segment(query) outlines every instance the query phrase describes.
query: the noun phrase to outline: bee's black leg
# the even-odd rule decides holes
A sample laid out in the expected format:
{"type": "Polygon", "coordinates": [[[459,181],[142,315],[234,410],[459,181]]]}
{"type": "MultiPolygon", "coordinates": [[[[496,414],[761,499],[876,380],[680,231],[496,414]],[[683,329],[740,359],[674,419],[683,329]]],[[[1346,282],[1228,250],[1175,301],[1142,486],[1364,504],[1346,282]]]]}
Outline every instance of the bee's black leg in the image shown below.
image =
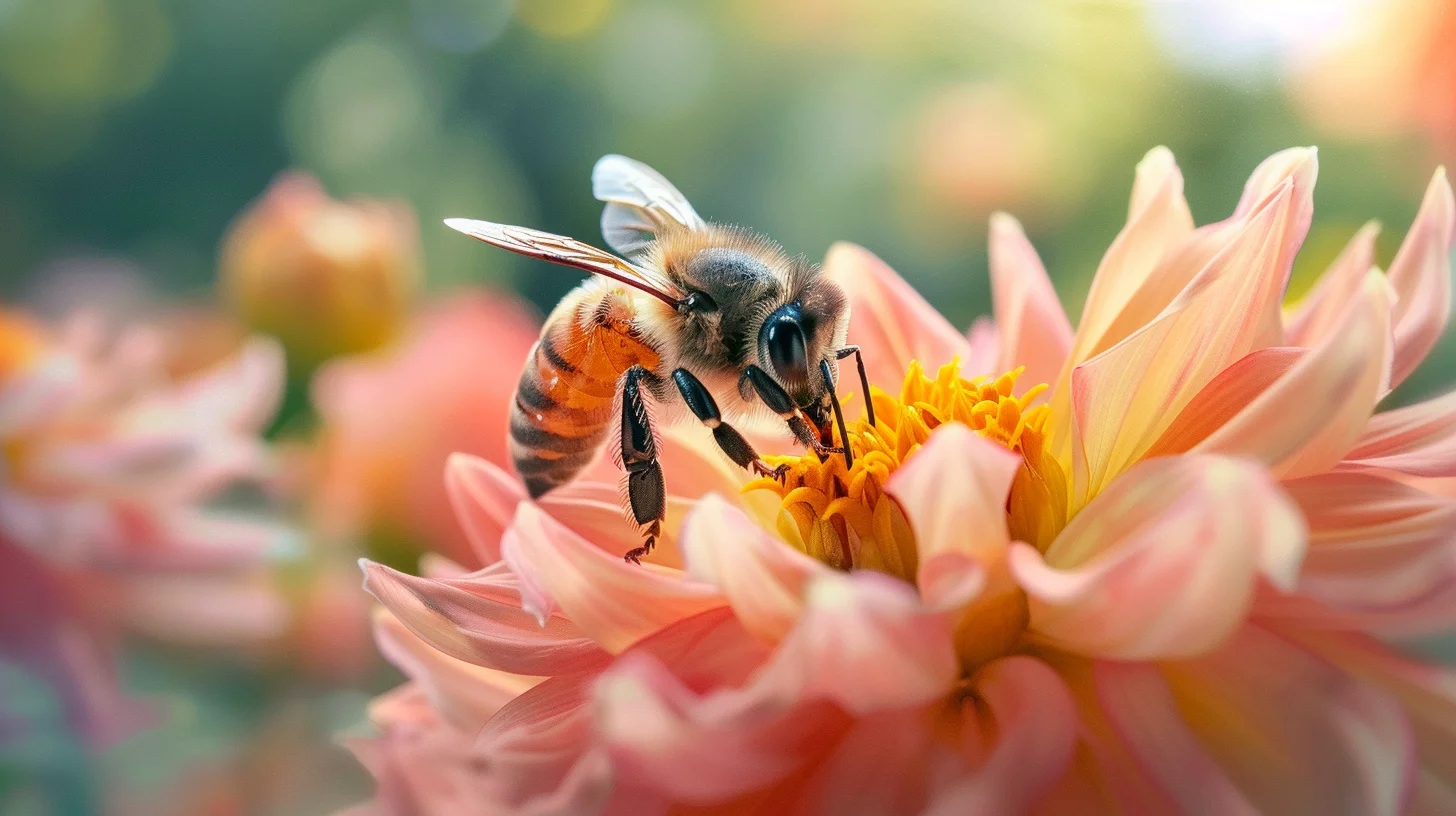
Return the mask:
{"type": "Polygon", "coordinates": [[[794,402],[792,398],[767,372],[755,365],[749,365],[745,370],[742,377],[768,408],[785,419],[791,432],[807,448],[812,449],[822,461],[830,455],[845,453],[843,448],[826,446],[819,438],[818,434],[794,402]]]}
{"type": "Polygon", "coordinates": [[[856,345],[847,345],[836,352],[836,360],[842,360],[851,355],[855,357],[860,381],[862,386],[863,397],[866,407],[866,417],[871,428],[875,427],[875,421],[874,408],[870,393],[870,388],[860,347],[856,345]]]}
{"type": "Polygon", "coordinates": [[[737,430],[722,420],[720,411],[712,395],[696,376],[686,369],[679,368],[672,373],[673,380],[685,402],[696,418],[711,429],[715,441],[723,452],[739,467],[749,468],[760,475],[782,479],[788,467],[771,468],[760,458],[752,446],[737,430]]]}
{"type": "Polygon", "coordinates": [[[664,478],[657,456],[654,437],[650,426],[644,398],[642,381],[652,375],[643,366],[634,366],[624,374],[622,388],[622,429],[621,444],[622,464],[627,473],[627,489],[630,507],[635,521],[642,526],[645,539],[643,545],[625,553],[625,559],[638,564],[641,558],[651,552],[661,531],[666,501],[664,478]]]}
{"type": "Polygon", "coordinates": [[[833,385],[834,382],[828,361],[821,359],[820,364],[822,375],[829,389],[828,394],[831,404],[833,415],[839,431],[842,449],[847,469],[853,470],[853,458],[847,429],[839,399],[833,385]]]}

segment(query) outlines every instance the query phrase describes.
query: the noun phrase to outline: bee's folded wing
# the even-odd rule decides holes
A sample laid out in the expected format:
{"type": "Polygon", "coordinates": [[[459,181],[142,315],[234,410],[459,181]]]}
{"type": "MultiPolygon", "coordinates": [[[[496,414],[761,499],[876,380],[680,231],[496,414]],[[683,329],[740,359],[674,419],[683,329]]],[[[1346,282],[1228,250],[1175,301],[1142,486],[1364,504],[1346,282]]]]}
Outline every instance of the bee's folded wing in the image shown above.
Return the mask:
{"type": "Polygon", "coordinates": [[[648,293],[675,307],[686,294],[679,286],[654,270],[643,267],[571,238],[522,227],[468,219],[452,218],[443,222],[449,227],[479,240],[523,255],[577,268],[614,279],[648,293]]]}

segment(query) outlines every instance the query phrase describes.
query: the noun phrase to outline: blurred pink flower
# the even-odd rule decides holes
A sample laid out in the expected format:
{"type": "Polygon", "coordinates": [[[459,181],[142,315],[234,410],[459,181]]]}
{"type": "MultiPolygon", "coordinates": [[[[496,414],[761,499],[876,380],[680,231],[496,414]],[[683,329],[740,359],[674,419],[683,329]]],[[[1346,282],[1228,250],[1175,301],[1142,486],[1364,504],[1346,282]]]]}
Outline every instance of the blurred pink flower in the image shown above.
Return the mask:
{"type": "Polygon", "coordinates": [[[64,694],[78,723],[95,736],[115,731],[83,715],[107,708],[96,701],[117,696],[110,685],[109,637],[121,629],[184,643],[250,643],[276,635],[283,625],[283,608],[261,568],[264,557],[278,548],[285,531],[259,517],[230,513],[207,504],[225,488],[241,480],[258,480],[267,474],[271,460],[258,432],[274,411],[282,386],[282,354],[271,341],[251,340],[231,358],[183,380],[170,379],[161,335],[140,328],[111,334],[99,321],[80,318],[56,334],[20,315],[0,311],[0,544],[4,557],[0,594],[10,608],[0,626],[0,646],[29,664],[64,694]]]}
{"type": "Polygon", "coordinates": [[[534,503],[501,467],[470,457],[453,458],[447,473],[464,527],[490,563],[474,573],[433,563],[422,578],[366,563],[366,585],[384,605],[376,630],[382,650],[412,681],[375,705],[380,736],[353,746],[380,783],[371,812],[925,812],[1452,812],[1456,792],[1456,675],[1405,656],[1380,638],[1449,631],[1456,614],[1456,504],[1412,480],[1456,476],[1456,404],[1448,397],[1372,416],[1376,404],[1424,358],[1447,323],[1455,207],[1440,171],[1387,275],[1373,270],[1373,230],[1361,231],[1308,299],[1286,313],[1280,301],[1292,262],[1311,220],[1315,151],[1284,150],[1257,168],[1229,220],[1195,228],[1171,153],[1158,148],[1138,166],[1127,224],[1107,252],[1074,332],[1033,249],[1010,216],[993,216],[990,240],[996,331],[972,344],[882,263],[857,246],[835,246],[825,265],[854,303],[850,339],[865,347],[877,383],[901,383],[898,395],[876,391],[876,426],[859,419],[849,433],[856,463],[789,456],[787,485],[764,479],[748,485],[693,428],[667,430],[661,446],[675,496],[661,552],[640,568],[621,560],[638,536],[617,507],[617,476],[608,462],[534,503]],[[989,376],[960,377],[955,359],[995,361],[989,376]]]}
{"type": "Polygon", "coordinates": [[[402,534],[463,564],[482,564],[453,515],[442,475],[446,460],[452,452],[465,452],[506,468],[505,435],[509,408],[519,372],[539,328],[525,306],[499,293],[467,292],[419,311],[401,344],[371,355],[337,360],[320,371],[314,380],[313,399],[323,423],[318,479],[313,502],[319,528],[328,539],[349,539],[375,527],[402,534]]]}

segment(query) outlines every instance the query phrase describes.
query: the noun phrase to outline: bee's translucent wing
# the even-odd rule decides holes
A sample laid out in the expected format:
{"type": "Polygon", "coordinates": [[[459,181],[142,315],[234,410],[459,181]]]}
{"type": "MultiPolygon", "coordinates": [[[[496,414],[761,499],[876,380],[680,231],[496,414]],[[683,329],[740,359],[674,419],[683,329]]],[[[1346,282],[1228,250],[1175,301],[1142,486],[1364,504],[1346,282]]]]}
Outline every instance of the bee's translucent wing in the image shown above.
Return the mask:
{"type": "Polygon", "coordinates": [[[660,232],[673,228],[702,229],[706,224],[679,190],[660,174],[645,164],[620,155],[603,156],[595,165],[592,175],[593,196],[607,203],[601,221],[604,238],[613,249],[630,258],[638,257],[660,232]]]}
{"type": "Polygon", "coordinates": [[[675,307],[686,294],[680,287],[658,273],[571,238],[521,227],[467,219],[451,218],[443,222],[449,227],[479,240],[523,255],[577,268],[614,279],[646,292],[675,307]]]}

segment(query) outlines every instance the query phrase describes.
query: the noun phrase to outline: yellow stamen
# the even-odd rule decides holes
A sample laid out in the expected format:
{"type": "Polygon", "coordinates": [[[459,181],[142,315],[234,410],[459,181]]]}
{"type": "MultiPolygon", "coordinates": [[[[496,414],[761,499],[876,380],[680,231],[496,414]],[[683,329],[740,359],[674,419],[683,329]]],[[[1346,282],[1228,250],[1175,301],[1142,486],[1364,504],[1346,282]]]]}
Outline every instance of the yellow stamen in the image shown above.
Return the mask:
{"type": "Polygon", "coordinates": [[[872,388],[877,424],[872,428],[863,418],[849,425],[849,441],[854,461],[853,469],[846,468],[842,457],[832,456],[822,461],[814,454],[766,458],[770,466],[788,465],[783,481],[765,477],[749,484],[744,490],[771,490],[781,498],[782,508],[778,526],[784,537],[818,559],[842,569],[877,569],[913,582],[917,564],[913,537],[900,508],[883,492],[890,475],[926,441],[934,429],[947,422],[958,422],[1022,455],[1026,463],[1016,477],[1008,507],[1008,522],[1013,538],[1044,548],[1065,523],[1065,479],[1058,463],[1044,452],[1043,428],[1049,409],[1044,405],[1031,405],[1048,387],[1043,384],[1014,395],[1020,368],[996,377],[962,378],[956,361],[941,367],[934,379],[927,377],[920,363],[913,362],[897,398],[872,388]]]}
{"type": "MultiPolygon", "coordinates": [[[[771,466],[788,465],[783,481],[765,477],[748,484],[744,491],[771,490],[782,500],[777,526],[783,538],[815,558],[839,569],[872,569],[915,583],[918,560],[914,535],[899,505],[884,492],[891,475],[945,422],[959,422],[1024,457],[1008,498],[1006,522],[1012,539],[1027,542],[1044,550],[1066,522],[1066,480],[1058,462],[1045,452],[1043,429],[1050,408],[1031,404],[1048,388],[1045,384],[1014,394],[1021,368],[993,377],[962,378],[957,360],[941,367],[934,378],[927,377],[920,363],[912,362],[897,398],[872,387],[876,426],[861,418],[847,427],[854,465],[846,469],[843,457],[833,455],[822,461],[814,454],[765,458],[771,466]]],[[[957,633],[958,650],[967,669],[1012,649],[1025,625],[1026,605],[1020,590],[1010,590],[981,600],[969,610],[957,633]]]]}

